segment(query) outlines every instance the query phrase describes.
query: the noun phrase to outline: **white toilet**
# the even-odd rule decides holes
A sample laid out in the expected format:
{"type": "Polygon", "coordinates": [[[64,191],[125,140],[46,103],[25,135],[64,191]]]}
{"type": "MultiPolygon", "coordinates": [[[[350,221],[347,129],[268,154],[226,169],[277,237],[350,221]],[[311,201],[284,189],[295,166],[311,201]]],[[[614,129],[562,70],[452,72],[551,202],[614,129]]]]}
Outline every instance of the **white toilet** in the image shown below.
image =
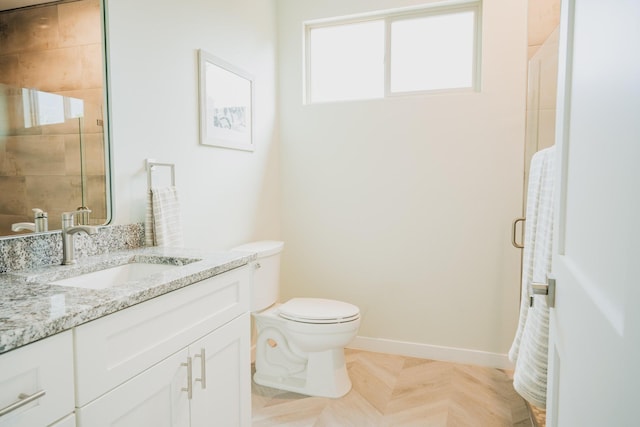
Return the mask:
{"type": "Polygon", "coordinates": [[[252,285],[252,310],[255,321],[257,333],[254,382],[261,385],[308,395],[335,398],[345,395],[351,388],[344,357],[344,349],[356,336],[361,321],[358,307],[344,302],[317,298],[294,298],[282,304],[277,304],[279,289],[280,258],[284,243],[277,241],[262,241],[245,244],[232,250],[258,253],[252,285]]]}

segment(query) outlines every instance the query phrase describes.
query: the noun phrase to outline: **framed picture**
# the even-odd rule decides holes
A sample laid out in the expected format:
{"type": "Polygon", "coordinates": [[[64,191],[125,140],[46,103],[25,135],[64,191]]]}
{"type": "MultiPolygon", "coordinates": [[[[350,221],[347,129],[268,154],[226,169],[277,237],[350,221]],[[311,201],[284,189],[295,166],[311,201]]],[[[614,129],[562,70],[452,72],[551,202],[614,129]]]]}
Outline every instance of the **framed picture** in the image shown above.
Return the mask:
{"type": "Polygon", "coordinates": [[[200,144],[249,151],[254,151],[252,132],[253,79],[251,75],[227,62],[199,49],[200,144]]]}

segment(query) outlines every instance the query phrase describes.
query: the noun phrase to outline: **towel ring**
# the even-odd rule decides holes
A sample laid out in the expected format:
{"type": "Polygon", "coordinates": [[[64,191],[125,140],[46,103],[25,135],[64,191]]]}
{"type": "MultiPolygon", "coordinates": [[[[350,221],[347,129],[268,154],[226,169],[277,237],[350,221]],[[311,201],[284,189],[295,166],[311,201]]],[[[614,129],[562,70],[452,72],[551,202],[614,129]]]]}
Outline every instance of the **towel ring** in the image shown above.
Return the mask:
{"type": "Polygon", "coordinates": [[[152,186],[152,173],[155,166],[170,167],[171,169],[171,185],[175,187],[175,164],[171,163],[157,162],[151,159],[146,159],[145,162],[147,177],[148,190],[151,190],[152,186]]]}

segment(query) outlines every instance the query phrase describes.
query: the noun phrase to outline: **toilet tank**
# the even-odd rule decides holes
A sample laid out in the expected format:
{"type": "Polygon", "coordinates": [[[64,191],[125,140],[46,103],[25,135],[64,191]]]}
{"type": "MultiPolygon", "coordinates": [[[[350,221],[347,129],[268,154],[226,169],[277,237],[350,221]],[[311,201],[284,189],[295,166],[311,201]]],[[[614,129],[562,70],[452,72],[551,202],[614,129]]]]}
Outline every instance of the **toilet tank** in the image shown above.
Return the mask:
{"type": "Polygon", "coordinates": [[[257,259],[255,267],[251,291],[251,312],[260,311],[272,305],[277,302],[279,294],[280,260],[284,242],[278,241],[258,241],[245,244],[231,249],[234,251],[239,251],[257,253],[257,259]]]}

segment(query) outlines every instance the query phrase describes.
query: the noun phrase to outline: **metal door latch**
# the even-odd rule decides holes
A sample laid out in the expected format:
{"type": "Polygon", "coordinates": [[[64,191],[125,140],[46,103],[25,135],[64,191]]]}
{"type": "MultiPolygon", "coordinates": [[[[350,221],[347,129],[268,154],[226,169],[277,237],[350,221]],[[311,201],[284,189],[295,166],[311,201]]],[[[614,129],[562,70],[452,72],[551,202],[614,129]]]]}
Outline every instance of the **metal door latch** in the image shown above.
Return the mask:
{"type": "MultiPolygon", "coordinates": [[[[531,283],[532,290],[534,295],[546,295],[546,300],[548,308],[552,308],[555,306],[556,280],[554,276],[550,275],[547,278],[547,283],[531,283]]],[[[533,296],[531,296],[530,305],[533,305],[533,296]]]]}

